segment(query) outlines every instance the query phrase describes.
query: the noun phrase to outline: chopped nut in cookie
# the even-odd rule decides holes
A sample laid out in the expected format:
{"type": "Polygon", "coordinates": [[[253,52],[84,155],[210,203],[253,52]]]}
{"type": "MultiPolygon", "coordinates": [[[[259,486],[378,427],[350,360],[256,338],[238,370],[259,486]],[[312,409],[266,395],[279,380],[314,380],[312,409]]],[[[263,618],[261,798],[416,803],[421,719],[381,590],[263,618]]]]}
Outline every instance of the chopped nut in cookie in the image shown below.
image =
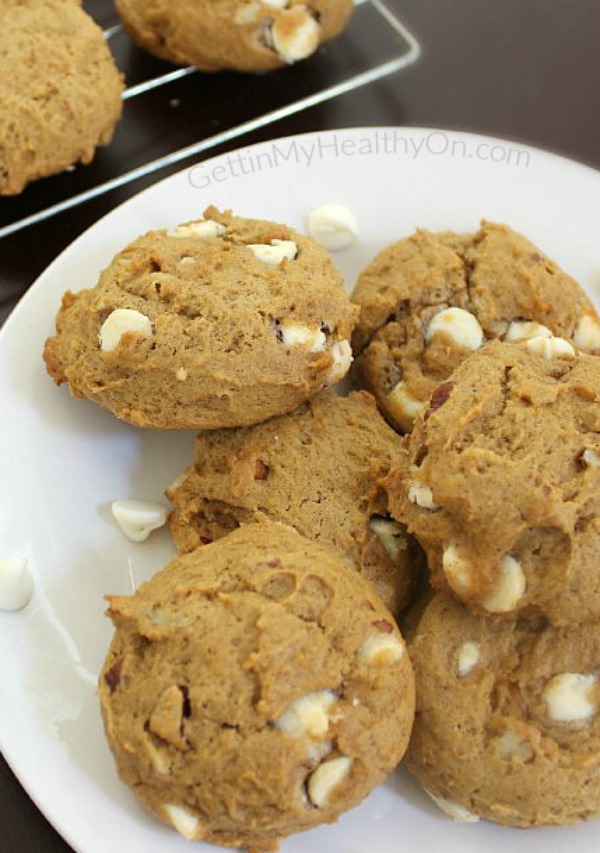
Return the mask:
{"type": "Polygon", "coordinates": [[[555,676],[547,682],[542,695],[547,707],[549,716],[553,721],[566,723],[586,721],[598,713],[598,709],[594,694],[597,682],[596,675],[566,672],[555,676]]]}
{"type": "Polygon", "coordinates": [[[99,341],[100,349],[104,352],[109,352],[117,348],[123,335],[127,333],[136,334],[148,338],[152,337],[153,333],[152,323],[148,317],[135,309],[117,308],[111,312],[102,324],[99,334],[99,341]]]}

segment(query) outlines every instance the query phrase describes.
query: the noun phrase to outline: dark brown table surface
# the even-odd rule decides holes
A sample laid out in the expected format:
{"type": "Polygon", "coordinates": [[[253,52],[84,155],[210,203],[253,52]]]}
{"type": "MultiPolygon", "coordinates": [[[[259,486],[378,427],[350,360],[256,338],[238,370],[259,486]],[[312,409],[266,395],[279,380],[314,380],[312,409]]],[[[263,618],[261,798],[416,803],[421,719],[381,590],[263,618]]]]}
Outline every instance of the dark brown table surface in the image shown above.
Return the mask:
{"type": "MultiPolygon", "coordinates": [[[[210,155],[277,136],[338,127],[398,125],[475,131],[541,147],[600,168],[600,7],[595,0],[390,0],[388,4],[419,42],[423,53],[416,63],[380,81],[277,122],[210,151],[210,155]]],[[[93,168],[101,180],[114,174],[115,162],[123,172],[139,164],[141,157],[150,160],[236,125],[361,69],[361,63],[377,61],[381,36],[375,29],[360,34],[360,50],[346,51],[334,46],[309,62],[272,75],[192,75],[158,91],[136,112],[135,127],[124,122],[111,147],[100,153],[93,168]]],[[[0,323],[49,262],[87,227],[118,204],[151,183],[195,161],[190,159],[0,240],[0,323]]],[[[34,806],[0,756],[0,853],[67,853],[71,850],[34,806]]],[[[72,174],[39,182],[17,199],[0,199],[0,227],[56,202],[69,180],[76,192],[86,187],[85,169],[72,174]]],[[[173,69],[168,65],[143,56],[121,34],[113,43],[118,62],[137,80],[173,69]]],[[[111,0],[90,0],[84,4],[103,27],[115,20],[111,0]]],[[[77,809],[77,792],[73,790],[73,809],[77,809]]],[[[46,771],[60,776],[60,766],[46,771]]]]}

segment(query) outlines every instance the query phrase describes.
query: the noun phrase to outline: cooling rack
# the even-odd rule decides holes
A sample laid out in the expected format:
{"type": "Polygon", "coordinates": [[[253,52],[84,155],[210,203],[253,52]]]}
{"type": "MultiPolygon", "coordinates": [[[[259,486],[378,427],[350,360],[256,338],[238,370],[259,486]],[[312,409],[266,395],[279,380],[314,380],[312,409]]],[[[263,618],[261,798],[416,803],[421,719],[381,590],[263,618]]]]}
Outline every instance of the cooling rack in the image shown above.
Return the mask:
{"type": "Polygon", "coordinates": [[[200,159],[213,149],[374,82],[400,71],[418,59],[421,50],[416,39],[381,0],[355,0],[355,10],[348,29],[307,61],[267,74],[203,73],[192,67],[177,68],[146,55],[134,45],[120,24],[112,4],[84,3],[102,26],[115,58],[127,81],[123,115],[111,145],[99,150],[92,165],[74,167],[60,174],[31,184],[19,197],[0,199],[0,240],[98,197],[150,176],[162,177],[173,165],[200,159]],[[169,122],[162,119],[167,108],[169,122]]]}

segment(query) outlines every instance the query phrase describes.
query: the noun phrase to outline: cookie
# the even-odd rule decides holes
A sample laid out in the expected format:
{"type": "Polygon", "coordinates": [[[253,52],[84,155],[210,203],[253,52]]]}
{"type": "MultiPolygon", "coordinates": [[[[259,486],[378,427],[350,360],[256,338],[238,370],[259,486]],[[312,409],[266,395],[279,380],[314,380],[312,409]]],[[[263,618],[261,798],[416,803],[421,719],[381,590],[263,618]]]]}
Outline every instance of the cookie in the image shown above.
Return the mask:
{"type": "Polygon", "coordinates": [[[166,493],[175,507],[169,521],[175,544],[185,552],[220,537],[244,523],[267,519],[289,523],[305,536],[334,545],[356,563],[394,615],[407,605],[420,568],[420,549],[387,514],[385,496],[377,485],[401,450],[403,441],[380,416],[372,396],[359,391],[346,398],[327,390],[291,413],[245,429],[204,432],[196,438],[195,461],[166,493]]]}
{"type": "Polygon", "coordinates": [[[98,146],[109,144],[122,110],[123,79],[115,64],[101,30],[74,0],[3,0],[0,36],[0,195],[19,194],[29,181],[59,172],[77,163],[90,163],[98,146]]]}
{"type": "Polygon", "coordinates": [[[150,5],[144,0],[116,0],[117,9],[128,32],[142,48],[159,57],[182,65],[194,65],[203,70],[231,69],[241,71],[270,70],[302,60],[313,54],[321,44],[340,33],[348,22],[353,8],[353,0],[225,0],[158,0],[150,5]]]}
{"type": "Polygon", "coordinates": [[[578,347],[600,354],[600,320],[582,288],[524,237],[505,226],[484,222],[477,233],[462,235],[449,232],[434,234],[423,230],[384,249],[360,274],[352,298],[361,308],[361,318],[351,343],[357,356],[354,371],[358,384],[372,391],[388,421],[402,432],[410,431],[415,415],[425,407],[433,391],[463,359],[487,340],[499,338],[513,340],[541,332],[574,339],[578,347]]]}
{"type": "Polygon", "coordinates": [[[583,353],[577,354],[566,340],[540,337],[517,343],[493,341],[466,359],[433,394],[427,413],[419,415],[405,449],[383,486],[387,489],[391,513],[415,535],[427,554],[432,584],[461,598],[468,606],[488,614],[512,618],[520,614],[545,616],[555,625],[600,620],[600,578],[597,567],[600,550],[600,358],[583,353]]]}
{"type": "Polygon", "coordinates": [[[356,805],[393,770],[404,754],[414,714],[414,680],[408,654],[391,615],[349,562],[335,550],[303,538],[293,528],[277,524],[249,524],[212,544],[178,557],[130,597],[111,596],[109,614],[117,628],[98,683],[105,730],[121,778],[156,816],[188,838],[264,851],[275,850],[280,838],[336,819],[342,812],[356,805]]]}
{"type": "Polygon", "coordinates": [[[445,812],[457,821],[474,821],[479,817],[516,828],[569,824],[600,815],[600,779],[597,756],[600,750],[600,690],[598,684],[598,663],[600,652],[600,622],[581,627],[551,628],[543,620],[500,623],[472,613],[442,594],[438,594],[425,610],[415,636],[409,644],[417,685],[417,714],[405,763],[445,812]]]}
{"type": "Polygon", "coordinates": [[[96,288],[65,294],[57,319],[57,334],[46,342],[44,356],[48,372],[58,385],[66,382],[75,396],[88,398],[138,427],[211,429],[252,424],[290,410],[345,375],[352,359],[349,340],[359,309],[350,303],[341,278],[324,247],[284,225],[237,217],[208,208],[204,219],[166,231],[153,231],[137,239],[118,254],[102,274],[96,288]]]}

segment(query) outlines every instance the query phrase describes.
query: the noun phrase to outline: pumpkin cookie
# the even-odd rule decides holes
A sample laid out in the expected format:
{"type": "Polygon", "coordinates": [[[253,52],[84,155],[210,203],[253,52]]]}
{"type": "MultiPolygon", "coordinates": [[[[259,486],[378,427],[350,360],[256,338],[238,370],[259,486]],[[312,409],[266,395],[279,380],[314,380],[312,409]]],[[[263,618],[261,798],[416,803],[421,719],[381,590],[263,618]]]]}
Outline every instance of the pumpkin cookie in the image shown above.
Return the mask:
{"type": "Polygon", "coordinates": [[[267,519],[288,523],[309,538],[330,543],[351,558],[374,587],[394,615],[407,605],[421,564],[420,549],[398,523],[389,520],[384,492],[377,485],[402,450],[403,440],[383,421],[370,394],[358,391],[345,398],[329,390],[290,413],[246,429],[203,432],[196,439],[195,463],[180,476],[167,493],[175,508],[170,518],[171,531],[177,547],[186,552],[224,535],[242,523],[267,519]]]}
{"type": "Polygon", "coordinates": [[[600,620],[600,580],[597,567],[600,550],[600,358],[575,351],[567,341],[557,338],[538,337],[519,343],[493,341],[464,361],[432,395],[428,410],[417,418],[405,453],[385,482],[391,513],[415,535],[427,554],[433,587],[453,592],[471,608],[497,615],[540,614],[556,625],[600,620]]]}
{"type": "Polygon", "coordinates": [[[540,333],[570,338],[583,350],[600,353],[600,320],[582,288],[524,237],[505,226],[484,222],[478,233],[461,235],[450,232],[434,234],[423,230],[384,249],[361,273],[351,299],[361,306],[361,318],[351,343],[357,357],[354,370],[358,382],[374,394],[387,420],[402,432],[410,431],[415,415],[425,407],[433,391],[463,359],[491,339],[519,340],[540,333]]]}
{"type": "Polygon", "coordinates": [[[406,749],[414,712],[414,683],[411,663],[393,619],[369,586],[338,551],[301,537],[294,529],[278,524],[249,524],[215,543],[178,557],[130,597],[110,597],[109,614],[117,628],[98,684],[105,729],[120,777],[152,812],[187,838],[252,849],[275,850],[281,837],[332,821],[359,802],[394,769],[406,749]]]}
{"type": "Polygon", "coordinates": [[[345,375],[352,359],[349,340],[359,310],[350,303],[341,277],[324,248],[285,225],[238,217],[209,208],[202,220],[177,227],[172,231],[152,231],[126,247],[102,274],[96,288],[65,294],[57,319],[57,335],[47,340],[44,355],[48,372],[58,384],[66,382],[74,396],[89,398],[123,419],[141,427],[209,429],[252,424],[290,410],[345,375]]]}
{"type": "Polygon", "coordinates": [[[28,182],[61,171],[74,164],[91,162],[97,146],[109,143],[121,114],[123,81],[100,29],[74,0],[3,0],[0,42],[0,195],[19,194],[28,182]]]}
{"type": "Polygon", "coordinates": [[[141,47],[159,57],[179,64],[194,65],[203,70],[232,69],[242,71],[270,70],[304,59],[313,54],[321,44],[339,33],[347,24],[353,8],[353,0],[240,0],[156,0],[152,3],[142,0],[116,0],[116,6],[128,32],[141,47]]]}
{"type": "Polygon", "coordinates": [[[597,759],[600,751],[600,689],[599,685],[600,623],[557,629],[547,626],[543,620],[501,623],[471,613],[458,603],[439,593],[426,609],[409,647],[417,684],[417,713],[406,761],[411,770],[442,809],[457,821],[471,822],[480,817],[508,826],[523,827],[568,824],[600,815],[600,778],[597,759]]]}

